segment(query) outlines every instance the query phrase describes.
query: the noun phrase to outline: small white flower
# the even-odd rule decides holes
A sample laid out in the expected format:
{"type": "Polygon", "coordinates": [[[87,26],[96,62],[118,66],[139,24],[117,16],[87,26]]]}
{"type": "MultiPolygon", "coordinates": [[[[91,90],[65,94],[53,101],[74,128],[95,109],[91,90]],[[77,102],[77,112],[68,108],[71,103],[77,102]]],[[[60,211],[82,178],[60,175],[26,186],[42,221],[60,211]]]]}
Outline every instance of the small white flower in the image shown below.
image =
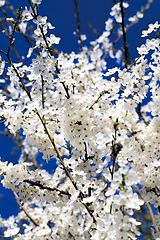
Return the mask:
{"type": "Polygon", "coordinates": [[[137,18],[143,18],[144,14],[140,12],[137,12],[137,16],[136,14],[137,18]]]}
{"type": "Polygon", "coordinates": [[[2,75],[5,67],[5,61],[2,61],[1,59],[1,55],[0,57],[0,75],[2,75]]]}
{"type": "Polygon", "coordinates": [[[33,52],[33,48],[29,48],[27,56],[27,58],[29,58],[33,52]]]}
{"type": "Polygon", "coordinates": [[[143,44],[143,45],[140,46],[142,47],[137,47],[138,52],[140,55],[145,54],[145,55],[148,54],[149,50],[149,46],[148,48],[147,46],[143,44]]]}
{"type": "Polygon", "coordinates": [[[53,34],[51,34],[49,38],[48,37],[48,41],[51,43],[49,44],[59,44],[60,38],[61,37],[57,37],[53,34]]]}
{"type": "Polygon", "coordinates": [[[159,25],[157,20],[154,24],[149,24],[149,30],[150,32],[155,31],[160,27],[160,23],[159,25]]]}
{"type": "Polygon", "coordinates": [[[136,15],[134,15],[134,16],[129,18],[128,21],[132,22],[136,22],[138,20],[136,15]]]}
{"type": "Polygon", "coordinates": [[[27,6],[25,6],[25,9],[22,13],[22,21],[29,21],[29,20],[33,19],[31,7],[29,11],[27,8],[27,6]]]}
{"type": "Polygon", "coordinates": [[[142,33],[141,37],[144,37],[149,36],[149,35],[151,32],[149,29],[147,30],[143,30],[142,33]]]}
{"type": "Polygon", "coordinates": [[[0,6],[1,8],[4,4],[5,6],[5,0],[0,0],[0,6]]]}
{"type": "Polygon", "coordinates": [[[33,22],[38,25],[45,25],[46,24],[47,16],[41,17],[42,16],[38,16],[36,21],[34,18],[33,22]]]}
{"type": "Polygon", "coordinates": [[[155,48],[159,46],[159,40],[157,39],[150,39],[152,40],[147,39],[146,42],[146,46],[150,49],[154,50],[155,48]]]}
{"type": "Polygon", "coordinates": [[[39,4],[37,5],[41,4],[42,0],[33,0],[31,1],[35,4],[39,4]]]}
{"type": "Polygon", "coordinates": [[[14,23],[15,20],[12,18],[6,18],[6,21],[9,22],[14,23]]]}
{"type": "Polygon", "coordinates": [[[27,22],[21,22],[19,25],[19,27],[23,34],[24,33],[26,32],[27,25],[27,22]]]}
{"type": "Polygon", "coordinates": [[[154,24],[149,24],[149,26],[148,30],[143,30],[142,32],[142,36],[140,37],[146,37],[147,36],[154,31],[158,31],[156,30],[160,27],[160,23],[159,25],[157,20],[154,24]]]}
{"type": "Polygon", "coordinates": [[[84,41],[87,39],[86,35],[85,34],[81,34],[81,40],[84,41]]]}

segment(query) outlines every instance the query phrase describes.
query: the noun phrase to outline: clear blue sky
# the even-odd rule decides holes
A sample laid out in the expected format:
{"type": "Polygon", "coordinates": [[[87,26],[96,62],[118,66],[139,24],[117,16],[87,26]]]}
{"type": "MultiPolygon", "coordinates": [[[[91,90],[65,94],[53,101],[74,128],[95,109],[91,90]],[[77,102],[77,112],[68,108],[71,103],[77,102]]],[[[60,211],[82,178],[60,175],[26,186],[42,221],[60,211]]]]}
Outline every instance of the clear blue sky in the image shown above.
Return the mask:
{"type": "MultiPolygon", "coordinates": [[[[52,23],[52,25],[56,27],[53,32],[56,36],[61,37],[61,40],[57,50],[61,51],[66,52],[76,51],[75,52],[79,51],[79,46],[77,42],[78,38],[72,34],[76,30],[77,26],[76,24],[74,0],[42,0],[39,10],[40,15],[44,16],[48,16],[48,21],[52,23]]],[[[95,39],[96,37],[92,30],[87,26],[89,21],[97,31],[98,33],[102,33],[105,25],[104,22],[108,19],[111,6],[113,5],[113,0],[78,0],[80,19],[81,28],[81,32],[86,34],[88,39],[83,44],[89,46],[89,42],[95,39]]],[[[151,8],[145,12],[144,18],[140,20],[138,24],[134,25],[127,33],[127,40],[129,47],[131,57],[132,61],[137,55],[136,47],[138,47],[146,40],[140,37],[142,29],[147,29],[149,23],[154,23],[158,20],[160,22],[160,0],[153,0],[155,1],[151,4],[151,8]]],[[[0,192],[3,196],[3,198],[0,198],[0,214],[5,218],[17,212],[17,205],[12,194],[9,190],[4,190],[0,185],[0,192]]],[[[8,161],[14,161],[15,164],[19,156],[18,153],[14,160],[11,153],[13,149],[13,141],[2,136],[0,136],[0,156],[4,159],[8,161]]],[[[133,16],[138,10],[139,12],[141,6],[145,6],[148,0],[129,0],[130,7],[126,11],[126,20],[129,16],[133,16]]],[[[15,41],[15,45],[20,53],[20,55],[26,55],[28,46],[22,38],[19,40],[15,41]]],[[[12,3],[16,10],[20,4],[24,7],[22,4],[28,5],[27,0],[11,0],[11,5],[12,3]]],[[[7,48],[7,42],[5,38],[0,38],[0,48],[5,51],[7,48]]],[[[3,125],[4,124],[0,123],[0,130],[3,131],[3,125]]],[[[51,168],[53,168],[51,161],[48,165],[51,168]]],[[[123,43],[121,40],[121,45],[123,48],[123,43]]],[[[1,12],[0,16],[2,16],[1,12]]]]}

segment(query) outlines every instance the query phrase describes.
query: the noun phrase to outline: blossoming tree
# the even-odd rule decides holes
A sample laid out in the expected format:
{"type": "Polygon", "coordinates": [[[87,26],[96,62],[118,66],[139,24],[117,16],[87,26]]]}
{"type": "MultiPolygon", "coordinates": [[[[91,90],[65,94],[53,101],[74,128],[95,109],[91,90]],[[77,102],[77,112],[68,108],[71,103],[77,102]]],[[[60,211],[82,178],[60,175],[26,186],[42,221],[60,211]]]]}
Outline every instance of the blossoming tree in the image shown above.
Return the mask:
{"type": "Polygon", "coordinates": [[[0,116],[6,128],[14,138],[20,136],[18,141],[21,154],[18,164],[0,161],[1,184],[12,191],[20,207],[20,211],[15,217],[11,216],[7,219],[0,218],[0,225],[5,238],[10,237],[15,240],[44,239],[64,240],[71,239],[79,240],[88,239],[117,239],[139,239],[144,230],[140,227],[143,223],[145,212],[144,207],[148,207],[150,214],[148,221],[151,225],[153,239],[160,239],[160,216],[159,212],[160,198],[159,176],[160,172],[160,94],[159,90],[160,64],[160,54],[159,23],[150,24],[148,29],[142,31],[142,37],[147,37],[143,45],[137,48],[137,58],[132,62],[130,58],[126,37],[126,33],[131,26],[142,18],[152,1],[150,0],[145,7],[128,21],[132,22],[126,28],[124,9],[130,5],[126,2],[115,3],[110,12],[111,17],[105,22],[105,31],[87,48],[82,45],[86,35],[81,34],[77,1],[75,0],[77,25],[77,33],[81,50],[77,53],[73,52],[67,54],[56,50],[56,44],[59,44],[60,38],[55,36],[52,24],[47,21],[47,17],[38,15],[38,10],[41,6],[41,0],[28,0],[30,7],[20,7],[17,13],[13,12],[15,17],[11,18],[3,8],[9,3],[4,0],[0,0],[1,11],[5,17],[4,23],[8,26],[0,25],[9,40],[8,51],[1,50],[0,68],[1,82],[6,82],[6,88],[0,90],[0,116]],[[30,61],[29,66],[19,56],[14,45],[16,31],[22,34],[30,45],[27,57],[30,61]],[[35,159],[38,151],[43,152],[43,158],[47,161],[56,161],[57,166],[53,174],[37,166],[35,159]],[[119,68],[115,66],[111,69],[107,68],[107,56],[115,59],[119,64],[119,68]],[[123,51],[118,48],[115,53],[114,47],[120,38],[124,39],[123,51]],[[110,39],[114,28],[118,35],[113,43],[110,39]],[[19,60],[14,63],[11,56],[12,49],[19,60]],[[151,99],[145,102],[148,93],[151,99]],[[141,216],[137,218],[139,209],[141,216]],[[10,34],[7,30],[9,25],[10,34]],[[34,27],[33,34],[31,26],[34,27]]]}

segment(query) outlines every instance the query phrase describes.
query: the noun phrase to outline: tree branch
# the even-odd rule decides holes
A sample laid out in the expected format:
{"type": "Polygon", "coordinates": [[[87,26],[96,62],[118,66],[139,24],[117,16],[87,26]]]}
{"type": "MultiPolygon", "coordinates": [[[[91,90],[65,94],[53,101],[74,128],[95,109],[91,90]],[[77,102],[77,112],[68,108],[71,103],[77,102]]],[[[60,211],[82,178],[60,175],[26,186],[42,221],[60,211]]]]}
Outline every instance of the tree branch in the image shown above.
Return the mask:
{"type": "Polygon", "coordinates": [[[27,180],[27,179],[22,182],[25,182],[31,184],[32,186],[36,186],[40,188],[41,189],[45,189],[51,191],[56,191],[63,195],[67,195],[67,196],[71,197],[71,194],[62,190],[60,190],[56,188],[52,188],[40,183],[39,181],[37,182],[31,181],[33,180],[27,180]]]}
{"type": "Polygon", "coordinates": [[[129,59],[128,61],[129,57],[129,51],[127,42],[126,38],[126,34],[124,22],[124,17],[123,4],[123,0],[121,0],[120,6],[121,10],[122,21],[121,25],[122,25],[123,38],[124,46],[125,62],[125,66],[127,69],[128,64],[130,61],[129,59]]]}
{"type": "Polygon", "coordinates": [[[16,193],[16,192],[11,189],[11,190],[15,197],[17,201],[17,202],[22,210],[23,210],[28,218],[32,221],[35,226],[39,226],[39,225],[31,216],[24,207],[21,203],[19,199],[17,194],[16,193]]]}
{"type": "Polygon", "coordinates": [[[81,36],[80,24],[79,11],[77,0],[74,0],[76,11],[76,13],[75,17],[76,15],[77,25],[77,30],[79,39],[80,49],[82,52],[83,48],[81,36]]]}

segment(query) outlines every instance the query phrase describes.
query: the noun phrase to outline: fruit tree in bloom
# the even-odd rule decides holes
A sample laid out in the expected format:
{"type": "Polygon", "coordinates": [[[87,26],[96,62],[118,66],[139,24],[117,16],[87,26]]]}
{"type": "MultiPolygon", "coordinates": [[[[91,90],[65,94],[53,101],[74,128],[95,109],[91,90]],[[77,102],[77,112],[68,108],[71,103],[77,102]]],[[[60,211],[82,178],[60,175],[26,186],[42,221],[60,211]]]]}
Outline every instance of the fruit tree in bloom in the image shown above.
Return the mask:
{"type": "MultiPolygon", "coordinates": [[[[1,238],[19,240],[25,239],[82,240],[107,240],[136,239],[160,239],[160,114],[160,42],[159,21],[149,24],[148,29],[142,30],[143,44],[135,49],[137,55],[136,59],[131,59],[127,39],[127,32],[135,23],[140,22],[153,0],[149,0],[143,8],[133,16],[128,19],[124,15],[130,5],[122,0],[118,2],[114,1],[104,30],[95,40],[90,42],[90,46],[85,46],[86,35],[81,33],[78,2],[74,0],[76,13],[77,29],[75,33],[78,37],[79,51],[67,53],[56,49],[62,38],[54,35],[54,26],[48,20],[47,16],[40,16],[39,10],[45,2],[41,0],[30,0],[22,1],[22,5],[16,12],[8,1],[0,0],[0,9],[3,16],[0,20],[2,32],[8,40],[8,47],[0,50],[0,119],[5,128],[4,133],[8,134],[17,141],[21,154],[17,164],[0,159],[0,169],[1,183],[3,187],[11,190],[20,208],[16,216],[11,216],[7,219],[0,218],[1,238]],[[20,56],[15,46],[16,39],[21,34],[30,46],[25,57],[20,56]],[[49,173],[45,168],[37,164],[36,159],[38,152],[43,153],[43,158],[46,162],[53,161],[57,164],[53,173],[49,173]],[[112,59],[112,68],[107,66],[108,59],[112,59]],[[121,39],[122,44],[120,48],[115,44],[121,39]],[[146,223],[149,227],[147,232],[143,231],[146,223]],[[13,61],[13,53],[18,59],[13,61]],[[13,16],[8,15],[10,9],[13,16]],[[115,38],[112,42],[113,34],[115,38]]],[[[96,33],[95,29],[91,26],[92,30],[96,33]]]]}

